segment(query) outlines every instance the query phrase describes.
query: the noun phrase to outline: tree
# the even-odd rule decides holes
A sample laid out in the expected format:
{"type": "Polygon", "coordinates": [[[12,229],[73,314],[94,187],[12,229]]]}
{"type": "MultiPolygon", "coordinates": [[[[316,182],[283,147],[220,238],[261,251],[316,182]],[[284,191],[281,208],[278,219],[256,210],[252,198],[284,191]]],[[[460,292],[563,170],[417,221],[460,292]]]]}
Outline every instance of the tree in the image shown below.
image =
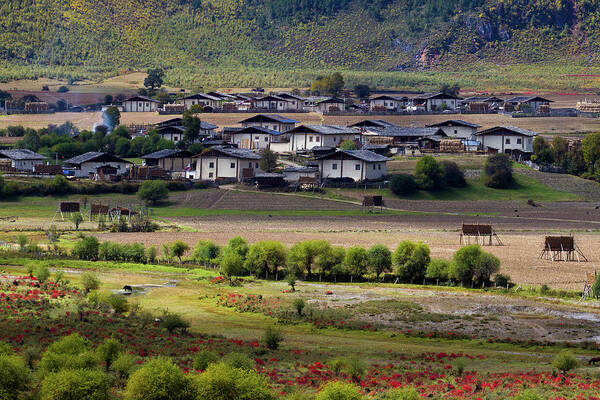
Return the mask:
{"type": "Polygon", "coordinates": [[[73,249],[73,255],[78,258],[84,260],[96,260],[98,256],[99,243],[98,239],[92,236],[86,236],[80,241],[76,243],[73,249]]]}
{"type": "Polygon", "coordinates": [[[353,276],[361,277],[363,275],[367,272],[368,262],[369,262],[367,253],[366,249],[358,246],[355,246],[348,249],[345,256],[344,263],[349,273],[353,276]]]}
{"type": "Polygon", "coordinates": [[[532,159],[537,163],[551,163],[553,160],[551,151],[549,146],[543,137],[538,136],[533,140],[532,149],[534,154],[532,159]]]}
{"type": "Polygon", "coordinates": [[[183,115],[182,124],[185,128],[184,137],[184,142],[189,145],[195,143],[199,139],[201,130],[201,120],[196,116],[189,110],[186,110],[183,115]]]}
{"type": "Polygon", "coordinates": [[[369,265],[368,268],[370,272],[375,273],[377,278],[379,278],[380,274],[390,270],[392,264],[391,257],[391,253],[389,249],[385,246],[381,245],[375,245],[370,248],[367,253],[369,265]]]}
{"type": "Polygon", "coordinates": [[[315,240],[311,241],[308,241],[296,243],[289,251],[288,264],[294,274],[305,273],[310,278],[312,274],[312,269],[315,258],[319,253],[320,249],[328,245],[328,242],[321,240],[315,240]]]}
{"type": "Polygon", "coordinates": [[[34,275],[38,281],[42,283],[46,281],[50,276],[50,271],[47,267],[43,265],[38,265],[35,269],[34,275]]]}
{"type": "Polygon", "coordinates": [[[22,359],[8,354],[0,354],[0,398],[8,400],[17,400],[19,397],[19,392],[27,390],[30,379],[30,374],[22,359]]]}
{"type": "Polygon", "coordinates": [[[40,400],[56,400],[75,399],[98,400],[108,400],[110,397],[110,386],[108,378],[105,374],[100,371],[95,370],[73,369],[65,369],[58,372],[50,374],[44,378],[41,386],[40,395],[40,400]]]}
{"type": "Polygon", "coordinates": [[[600,160],[600,132],[596,133],[589,134],[583,139],[582,144],[582,151],[584,160],[590,171],[591,172],[599,172],[595,171],[595,167],[598,160],[600,160]]]}
{"type": "Polygon", "coordinates": [[[551,149],[553,161],[557,164],[561,166],[565,164],[567,156],[569,149],[569,144],[567,140],[563,137],[559,136],[555,136],[551,143],[551,149]]]}
{"type": "Polygon", "coordinates": [[[112,364],[117,358],[121,350],[121,345],[117,340],[113,339],[107,339],[101,344],[96,348],[96,352],[100,360],[105,363],[105,369],[107,373],[109,371],[112,364]]]}
{"type": "Polygon", "coordinates": [[[500,267],[500,260],[495,256],[491,254],[486,252],[482,252],[475,266],[473,273],[473,280],[480,283],[489,282],[491,276],[499,271],[500,267]]]}
{"type": "Polygon", "coordinates": [[[570,351],[565,349],[556,355],[552,362],[552,365],[564,374],[573,369],[577,368],[579,363],[577,359],[570,351]]]}
{"type": "Polygon", "coordinates": [[[429,279],[442,280],[447,280],[450,276],[451,265],[449,261],[441,259],[432,259],[427,266],[426,270],[425,277],[429,279]]]}
{"type": "Polygon", "coordinates": [[[443,170],[443,175],[442,180],[445,185],[451,187],[466,187],[466,181],[463,173],[455,162],[449,161],[443,161],[440,163],[443,170]]]}
{"type": "Polygon", "coordinates": [[[230,239],[224,251],[230,250],[235,252],[238,254],[243,258],[245,258],[248,252],[249,248],[248,244],[247,243],[242,237],[238,236],[237,236],[230,239]]]}
{"type": "Polygon", "coordinates": [[[165,75],[164,70],[158,68],[153,69],[149,69],[147,72],[147,76],[144,81],[144,86],[149,89],[153,90],[161,87],[163,83],[163,79],[165,75]]]}
{"type": "Polygon", "coordinates": [[[512,173],[512,163],[508,155],[504,154],[495,154],[487,158],[484,164],[484,185],[493,188],[508,188],[515,182],[512,173]]]}
{"type": "Polygon", "coordinates": [[[265,377],[252,370],[246,370],[232,367],[224,363],[215,363],[208,366],[205,372],[194,377],[195,386],[198,393],[197,400],[274,400],[278,398],[269,386],[265,377]]]}
{"type": "Polygon", "coordinates": [[[79,212],[72,214],[71,219],[74,225],[76,231],[78,230],[81,223],[84,219],[81,213],[79,212]]]}
{"type": "Polygon", "coordinates": [[[345,249],[341,247],[332,247],[328,242],[327,245],[322,247],[319,252],[315,260],[315,266],[318,267],[321,273],[328,274],[335,273],[337,268],[342,265],[345,257],[345,249]]]}
{"type": "Polygon", "coordinates": [[[57,89],[57,93],[65,93],[69,91],[69,88],[66,86],[61,86],[57,89]]]}
{"type": "Polygon", "coordinates": [[[115,129],[120,123],[120,116],[121,118],[120,112],[118,108],[114,106],[111,106],[106,109],[103,115],[104,121],[104,123],[107,127],[109,131],[111,131],[115,129]]]}
{"type": "Polygon", "coordinates": [[[162,316],[161,326],[166,329],[169,333],[173,333],[175,330],[179,330],[186,331],[190,326],[189,322],[182,318],[179,314],[173,313],[167,313],[162,316]]]}
{"type": "Polygon", "coordinates": [[[107,93],[104,97],[104,103],[105,105],[109,105],[112,104],[114,99],[112,95],[108,94],[107,93]]]}
{"type": "Polygon", "coordinates": [[[320,389],[315,398],[315,400],[364,400],[365,398],[361,393],[359,387],[353,384],[339,381],[333,381],[326,384],[320,389]]]}
{"type": "Polygon", "coordinates": [[[139,199],[144,200],[148,204],[155,204],[163,200],[167,199],[169,195],[169,191],[165,182],[161,181],[153,181],[147,180],[142,183],[138,190],[137,195],[139,199]]]}
{"type": "Polygon", "coordinates": [[[220,251],[219,246],[212,242],[208,241],[200,240],[196,245],[193,252],[192,257],[194,261],[202,263],[206,265],[215,261],[219,255],[220,251]]]}
{"type": "Polygon", "coordinates": [[[81,274],[81,283],[84,289],[84,293],[86,294],[93,290],[97,290],[100,286],[101,282],[100,281],[96,276],[96,275],[91,272],[85,272],[81,274]]]}
{"type": "Polygon", "coordinates": [[[265,148],[260,153],[261,157],[259,163],[260,169],[266,172],[273,172],[277,167],[278,157],[276,153],[269,149],[265,148]]]}
{"type": "Polygon", "coordinates": [[[249,247],[246,259],[245,266],[248,270],[258,276],[269,273],[277,274],[280,266],[281,267],[285,266],[287,252],[284,246],[280,242],[272,241],[260,241],[249,247]]]}
{"type": "Polygon", "coordinates": [[[394,252],[392,258],[395,268],[395,272],[403,281],[421,281],[425,276],[427,266],[430,262],[430,250],[428,246],[422,243],[416,243],[409,241],[402,241],[394,252]]]}
{"type": "Polygon", "coordinates": [[[458,96],[458,95],[460,91],[460,87],[456,84],[452,85],[446,84],[444,84],[440,87],[439,92],[445,95],[452,96],[458,96]]]}
{"type": "Polygon", "coordinates": [[[413,176],[406,174],[397,174],[391,176],[390,181],[390,190],[395,194],[399,196],[413,193],[417,189],[417,185],[413,176]]]}
{"type": "Polygon", "coordinates": [[[354,87],[354,92],[358,98],[363,99],[368,99],[370,95],[371,91],[369,85],[359,84],[354,87]]]}
{"type": "Polygon", "coordinates": [[[488,282],[492,274],[498,272],[500,266],[500,262],[498,258],[490,254],[483,251],[479,245],[473,244],[459,249],[454,255],[452,266],[451,276],[456,279],[464,283],[473,282],[483,283],[488,282]]]}
{"type": "Polygon", "coordinates": [[[432,156],[423,156],[416,164],[414,170],[415,181],[419,188],[430,191],[439,189],[443,184],[443,169],[432,156]]]}
{"type": "Polygon", "coordinates": [[[124,394],[125,400],[196,400],[196,391],[192,383],[191,379],[186,376],[177,365],[176,366],[169,358],[158,357],[147,362],[130,376],[124,394]]]}
{"type": "Polygon", "coordinates": [[[245,273],[244,265],[244,259],[240,254],[230,249],[221,254],[220,260],[220,264],[221,272],[232,282],[234,276],[239,276],[245,273]]]}
{"type": "Polygon", "coordinates": [[[179,241],[175,241],[171,246],[171,254],[179,259],[179,263],[181,266],[183,256],[189,249],[189,244],[188,246],[185,242],[179,241]]]}
{"type": "Polygon", "coordinates": [[[206,350],[199,350],[195,355],[193,359],[193,365],[194,369],[199,370],[205,370],[211,364],[217,362],[220,358],[218,354],[212,351],[206,350]]]}
{"type": "Polygon", "coordinates": [[[277,350],[280,344],[285,338],[280,330],[270,326],[265,330],[264,338],[265,344],[269,350],[277,350]]]}
{"type": "Polygon", "coordinates": [[[54,373],[65,369],[69,370],[78,369],[90,369],[98,366],[98,361],[96,355],[90,351],[90,342],[76,333],[68,336],[65,336],[50,345],[43,354],[39,363],[39,368],[43,376],[50,373],[54,373]]]}
{"type": "Polygon", "coordinates": [[[352,140],[349,139],[342,141],[339,146],[340,149],[345,150],[356,150],[356,143],[352,140]]]}
{"type": "Polygon", "coordinates": [[[328,76],[322,77],[324,76],[317,77],[311,86],[311,92],[319,94],[324,94],[326,93],[335,96],[344,88],[345,83],[343,77],[340,73],[336,72],[328,76]]]}

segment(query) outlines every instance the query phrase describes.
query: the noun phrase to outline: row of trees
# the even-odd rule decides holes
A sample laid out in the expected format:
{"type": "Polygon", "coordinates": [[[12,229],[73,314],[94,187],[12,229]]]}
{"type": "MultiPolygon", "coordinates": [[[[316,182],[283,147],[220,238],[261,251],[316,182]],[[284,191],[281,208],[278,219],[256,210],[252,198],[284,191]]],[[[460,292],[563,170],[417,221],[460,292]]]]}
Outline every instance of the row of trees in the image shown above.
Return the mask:
{"type": "MultiPolygon", "coordinates": [[[[539,136],[533,140],[533,152],[532,161],[541,164],[553,164],[565,170],[568,174],[581,175],[588,169],[584,156],[584,152],[573,149],[569,149],[569,143],[567,139],[559,136],[554,137],[549,145],[543,137],[539,136]]],[[[594,165],[596,158],[593,154],[593,138],[586,142],[585,148],[590,162],[590,167],[594,165]]]]}

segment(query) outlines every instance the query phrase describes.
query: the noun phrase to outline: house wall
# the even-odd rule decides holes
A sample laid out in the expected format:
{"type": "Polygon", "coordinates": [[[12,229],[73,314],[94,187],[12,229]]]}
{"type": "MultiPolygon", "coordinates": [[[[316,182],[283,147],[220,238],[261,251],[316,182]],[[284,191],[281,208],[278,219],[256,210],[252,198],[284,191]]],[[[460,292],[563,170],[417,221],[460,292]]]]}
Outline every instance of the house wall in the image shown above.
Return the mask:
{"type": "Polygon", "coordinates": [[[299,178],[302,177],[307,177],[316,178],[318,175],[318,171],[313,171],[315,172],[284,172],[284,179],[288,182],[298,182],[299,178]]]}
{"type": "Polygon", "coordinates": [[[89,173],[96,173],[98,168],[104,166],[109,166],[117,168],[117,174],[124,174],[127,169],[127,163],[121,162],[88,162],[81,164],[81,165],[79,170],[75,169],[74,176],[79,177],[85,178],[89,177],[89,173]]]}
{"type": "Polygon", "coordinates": [[[398,110],[400,106],[400,102],[392,100],[370,100],[370,106],[372,110],[376,107],[384,107],[389,110],[392,111],[398,110]]]}
{"type": "Polygon", "coordinates": [[[288,124],[276,122],[263,122],[261,123],[257,122],[253,122],[251,123],[244,123],[243,122],[242,127],[262,127],[270,129],[279,132],[286,132],[294,128],[296,124],[288,124]]]}
{"type": "Polygon", "coordinates": [[[477,130],[476,128],[472,128],[463,126],[439,126],[445,134],[452,138],[470,139],[476,134],[477,130]]]}
{"type": "Polygon", "coordinates": [[[258,133],[252,134],[247,133],[241,134],[231,134],[231,143],[236,144],[239,148],[252,149],[260,149],[269,148],[270,140],[270,135],[258,133]]]}
{"type": "Polygon", "coordinates": [[[124,112],[155,112],[158,107],[158,103],[154,102],[146,101],[124,101],[124,112]]]}
{"type": "Polygon", "coordinates": [[[426,103],[427,107],[427,111],[440,110],[443,103],[445,103],[447,107],[447,108],[452,110],[457,108],[458,103],[456,99],[428,99],[426,103]]]}
{"type": "Polygon", "coordinates": [[[484,149],[489,148],[495,149],[499,152],[503,153],[507,150],[519,150],[524,152],[532,153],[532,148],[533,138],[531,137],[520,135],[508,135],[481,135],[480,138],[484,149]],[[507,140],[511,142],[507,144],[507,140]],[[520,139],[521,143],[518,143],[520,139]]]}
{"type": "Polygon", "coordinates": [[[288,142],[271,142],[270,145],[270,150],[271,150],[276,153],[286,153],[291,151],[290,144],[289,140],[288,142]]]}
{"type": "Polygon", "coordinates": [[[373,163],[354,159],[340,160],[328,159],[320,160],[320,171],[321,179],[330,178],[351,178],[355,181],[371,180],[375,180],[387,175],[386,162],[381,162],[373,163]]]}
{"type": "Polygon", "coordinates": [[[35,165],[43,164],[43,160],[11,160],[11,166],[16,169],[22,171],[33,171],[35,165]]]}
{"type": "Polygon", "coordinates": [[[365,171],[366,179],[371,180],[376,180],[381,178],[387,175],[387,162],[365,162],[365,171]]]}
{"type": "Polygon", "coordinates": [[[190,158],[172,157],[168,158],[163,158],[158,160],[158,166],[168,171],[181,171],[185,170],[186,166],[192,162],[191,156],[190,158]]]}
{"type": "Polygon", "coordinates": [[[344,111],[345,109],[344,104],[342,103],[319,103],[316,107],[317,111],[321,112],[322,113],[328,113],[331,107],[338,107],[340,111],[344,111]]]}
{"type": "Polygon", "coordinates": [[[347,135],[323,135],[321,140],[322,146],[335,147],[339,147],[340,144],[345,140],[354,140],[356,136],[357,135],[351,134],[347,135]]]}
{"type": "Polygon", "coordinates": [[[299,133],[297,134],[293,134],[290,139],[290,143],[292,147],[291,149],[292,151],[305,150],[309,150],[314,147],[325,146],[321,142],[321,135],[315,134],[305,134],[299,133]]]}
{"type": "Polygon", "coordinates": [[[243,169],[250,168],[254,169],[256,174],[262,172],[258,166],[259,160],[240,159],[232,157],[225,157],[206,157],[196,158],[196,168],[194,176],[194,179],[207,180],[214,180],[218,178],[235,178],[241,181],[243,169]]]}
{"type": "Polygon", "coordinates": [[[214,100],[204,99],[181,99],[176,102],[179,104],[184,104],[186,108],[187,109],[188,109],[193,105],[201,105],[202,107],[209,106],[213,108],[218,108],[219,104],[219,102],[214,100]]]}

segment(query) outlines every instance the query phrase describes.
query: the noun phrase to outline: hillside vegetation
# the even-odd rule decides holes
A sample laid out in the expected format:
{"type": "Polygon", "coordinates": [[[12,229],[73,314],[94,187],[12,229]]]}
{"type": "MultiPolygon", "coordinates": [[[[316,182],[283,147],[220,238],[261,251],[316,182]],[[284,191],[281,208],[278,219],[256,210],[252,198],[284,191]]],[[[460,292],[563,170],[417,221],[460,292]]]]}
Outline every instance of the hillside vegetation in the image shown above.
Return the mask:
{"type": "MultiPolygon", "coordinates": [[[[168,79],[173,83],[192,87],[195,83],[190,77],[224,67],[237,71],[245,68],[262,71],[292,70],[298,82],[308,81],[315,73],[303,77],[298,71],[339,70],[404,71],[422,68],[449,70],[482,62],[486,64],[510,64],[520,62],[564,63],[581,68],[594,65],[599,43],[600,0],[594,0],[415,0],[125,0],[5,0],[0,5],[0,55],[3,62],[0,75],[3,79],[52,74],[56,76],[105,74],[128,69],[161,66],[170,70],[168,79]]],[[[388,83],[370,79],[373,85],[388,83]]]]}

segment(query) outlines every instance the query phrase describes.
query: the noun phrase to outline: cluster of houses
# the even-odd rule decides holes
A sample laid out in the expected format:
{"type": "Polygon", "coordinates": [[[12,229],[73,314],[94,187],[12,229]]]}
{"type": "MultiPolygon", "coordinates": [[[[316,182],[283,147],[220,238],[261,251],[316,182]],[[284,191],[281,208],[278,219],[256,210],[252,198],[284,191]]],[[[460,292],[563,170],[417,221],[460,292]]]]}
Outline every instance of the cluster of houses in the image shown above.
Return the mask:
{"type": "MultiPolygon", "coordinates": [[[[308,177],[319,181],[343,179],[357,182],[383,180],[387,175],[387,163],[391,154],[403,154],[416,155],[428,152],[448,152],[481,151],[489,153],[506,153],[516,158],[527,158],[532,152],[532,142],[537,133],[514,127],[502,126],[481,130],[479,125],[460,120],[449,120],[423,127],[411,127],[399,126],[383,120],[363,120],[347,126],[302,124],[292,119],[275,114],[258,114],[240,121],[240,127],[223,127],[219,133],[215,125],[202,122],[200,137],[196,140],[204,145],[205,150],[200,155],[179,149],[162,150],[142,156],[143,168],[164,170],[167,176],[207,181],[246,181],[262,176],[275,177],[266,173],[260,169],[261,150],[268,149],[282,155],[293,155],[306,161],[304,166],[292,165],[283,171],[283,179],[289,183],[308,177]],[[345,142],[352,142],[352,146],[341,146],[345,142]],[[356,150],[342,150],[351,147],[356,150]]],[[[128,161],[107,153],[89,152],[64,161],[62,168],[64,174],[68,176],[101,180],[131,176],[132,164],[128,161]]],[[[0,150],[0,165],[15,170],[34,172],[45,163],[45,157],[28,150],[0,150]]],[[[183,139],[184,130],[181,118],[174,118],[154,125],[154,131],[164,139],[177,142],[183,139]]]]}
{"type": "Polygon", "coordinates": [[[127,99],[122,103],[121,110],[125,112],[149,112],[180,113],[194,106],[208,112],[217,110],[232,111],[293,112],[311,112],[329,113],[349,111],[381,113],[423,112],[428,113],[466,111],[475,113],[479,112],[502,111],[510,112],[519,111],[535,113],[549,113],[549,106],[552,101],[538,96],[520,96],[504,99],[493,96],[484,97],[478,96],[463,98],[451,94],[439,93],[429,93],[413,97],[388,95],[379,95],[371,98],[363,104],[351,104],[343,99],[332,97],[304,97],[290,93],[280,93],[257,97],[246,94],[228,94],[215,92],[193,94],[177,100],[172,104],[164,104],[151,98],[137,95],[127,99]]]}

